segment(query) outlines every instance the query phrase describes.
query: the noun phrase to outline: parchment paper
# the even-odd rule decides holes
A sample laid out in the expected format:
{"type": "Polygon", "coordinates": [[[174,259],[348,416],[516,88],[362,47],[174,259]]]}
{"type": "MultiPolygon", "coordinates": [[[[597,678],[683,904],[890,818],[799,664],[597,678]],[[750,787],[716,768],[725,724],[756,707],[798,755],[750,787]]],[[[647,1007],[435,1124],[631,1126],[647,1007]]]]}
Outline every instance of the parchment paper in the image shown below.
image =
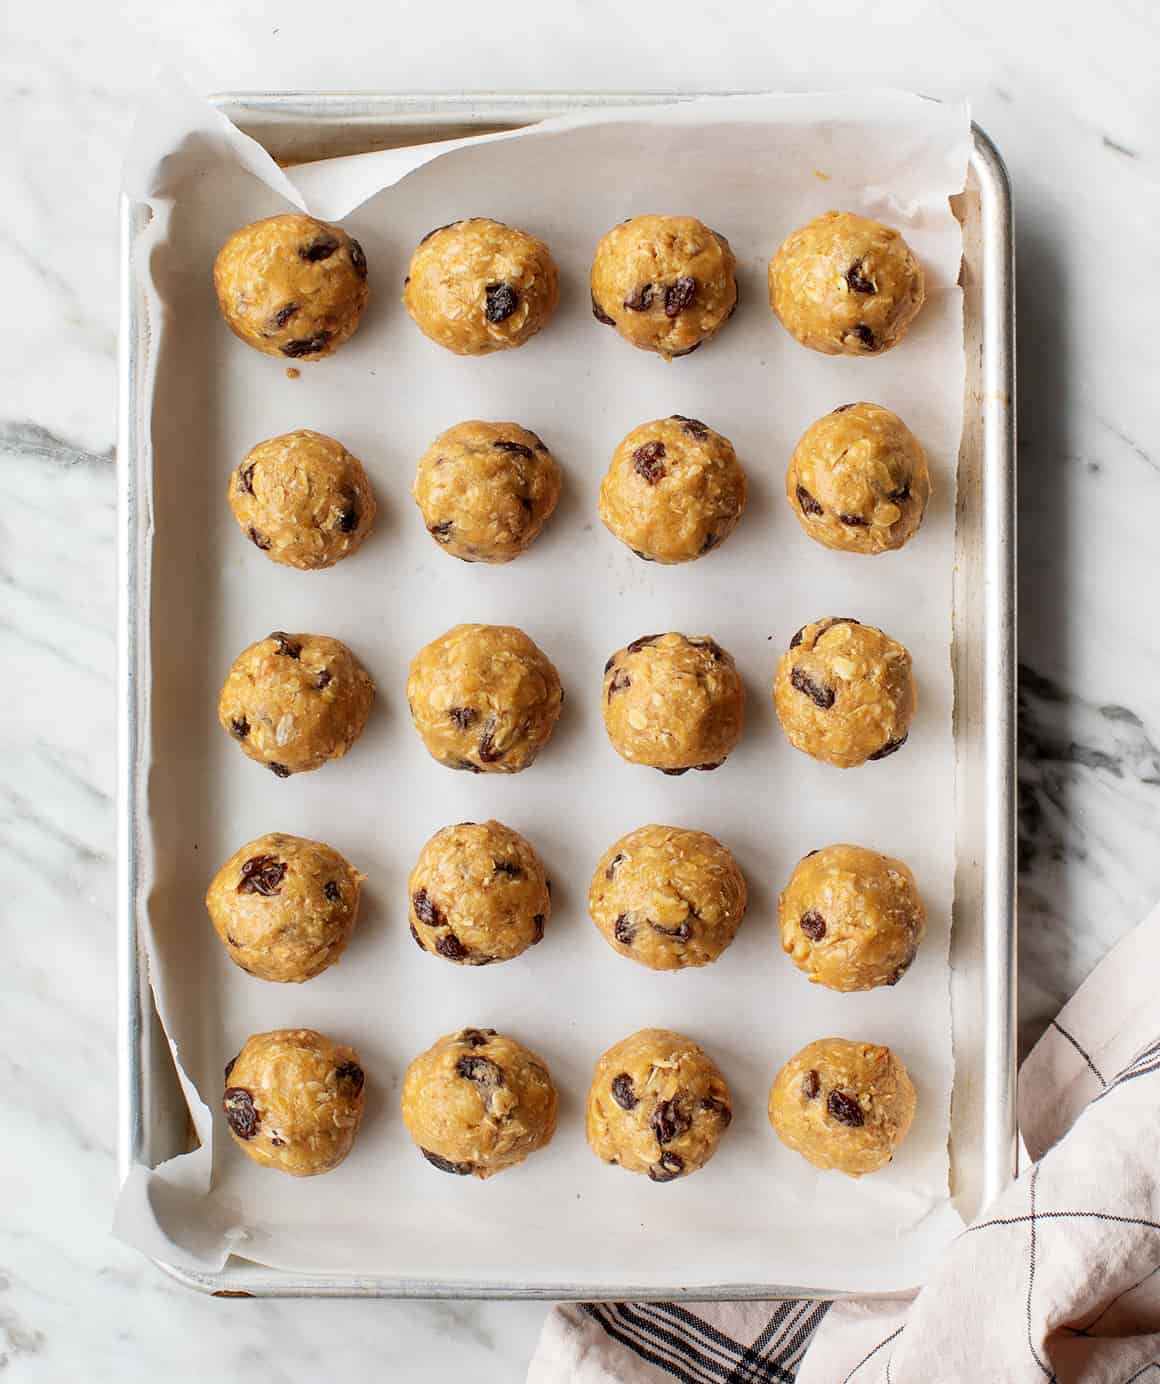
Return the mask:
{"type": "Polygon", "coordinates": [[[153,464],[151,761],[148,788],[152,885],[143,919],[157,999],[203,1147],[156,1169],[135,1168],[118,1202],[116,1233],[168,1261],[215,1269],[233,1252],[281,1268],[486,1283],[650,1286],[667,1291],[715,1284],[794,1283],[845,1291],[909,1287],[961,1223],[948,1198],[947,1128],[952,1069],[947,960],[954,863],[951,626],[954,490],[963,383],[959,229],[947,201],[965,182],[969,113],[899,93],[713,99],[644,110],[589,112],[522,132],[280,171],[264,152],[171,79],[141,117],[125,183],[155,214],[136,272],[149,294],[153,464]],[[235,227],[290,204],[345,222],[367,249],[373,298],[359,333],[331,360],[303,366],[300,380],[235,340],[219,319],[210,276],[216,248],[235,227]],[[465,619],[523,626],[558,665],[568,697],[556,735],[532,770],[512,777],[453,774],[430,760],[410,726],[403,693],[409,659],[424,642],[465,619]],[[507,1030],[546,1057],[562,1094],[559,1131],[548,1150],[487,1183],[438,1174],[412,1148],[397,1108],[406,1063],[439,1035],[470,1023],[507,1030]],[[751,911],[734,945],[710,968],[658,975],[614,955],[586,916],[586,887],[598,856],[620,834],[650,820],[709,830],[733,848],[751,886],[751,911]],[[342,964],[301,987],[265,984],[228,962],[203,911],[207,880],[240,842],[276,829],[329,840],[367,873],[365,914],[342,964]],[[767,309],[766,260],[789,230],[835,206],[897,224],[926,266],[928,302],[905,344],[880,359],[827,359],[796,346],[767,309]],[[915,966],[897,988],[843,997],[809,985],[779,950],[776,895],[802,853],[841,840],[898,854],[913,866],[930,912],[929,933],[915,966]],[[705,1171],[663,1187],[600,1164],[583,1139],[583,1104],[595,1059],[611,1042],[647,1024],[692,1034],[717,1058],[735,1094],[735,1123],[705,1171]],[[882,402],[904,416],[929,451],[935,494],[921,533],[903,553],[869,559],[824,551],[802,535],[782,493],[792,443],[816,415],[856,398],[882,402]],[[907,749],[887,761],[845,773],[811,761],[785,744],[768,697],[776,658],[798,625],[828,614],[852,614],[897,636],[913,651],[921,701],[907,749]],[[252,1031],[304,1024],[356,1044],[368,1073],[367,1117],[351,1158],[331,1176],[296,1181],[256,1167],[233,1147],[218,1111],[223,1065],[252,1031]],[[333,634],[349,642],[376,678],[380,696],[365,736],[344,761],[282,782],[245,759],[216,726],[216,691],[239,649],[275,628],[333,634]],[[672,365],[632,349],[590,317],[586,274],[597,238],[618,219],[655,210],[695,213],[728,236],[738,256],[741,308],[716,341],[672,365]],[[446,823],[494,816],[528,834],[555,881],[555,906],[545,943],[510,964],[460,969],[416,950],[406,927],[405,878],[424,839],[446,823]],[[671,778],[622,763],[605,740],[598,700],[606,655],[638,634],[667,629],[712,634],[735,655],[751,695],[744,741],[719,772],[671,778]],[[398,301],[410,250],[430,228],[466,215],[491,215],[541,234],[562,267],[559,315],[528,347],[483,359],[457,359],[421,337],[398,301]],[[751,504],[736,534],[708,559],[674,569],[642,564],[601,527],[596,490],[614,445],[636,423],[675,412],[699,417],[732,438],[751,478],[751,504]],[[470,417],[521,422],[547,439],[567,477],[560,509],[531,552],[505,568],[457,564],[429,539],[409,495],[416,462],[436,432],[470,417]],[[817,1172],[779,1144],[766,1122],[767,1089],[779,1065],[805,1041],[830,1034],[888,1042],[904,1056],[920,1094],[914,1130],[890,1168],[859,1182],[817,1172]],[[224,501],[228,471],[255,441],[300,426],[335,434],[366,462],[381,504],[376,534],[355,558],[317,575],[275,566],[241,537],[224,501]]]}

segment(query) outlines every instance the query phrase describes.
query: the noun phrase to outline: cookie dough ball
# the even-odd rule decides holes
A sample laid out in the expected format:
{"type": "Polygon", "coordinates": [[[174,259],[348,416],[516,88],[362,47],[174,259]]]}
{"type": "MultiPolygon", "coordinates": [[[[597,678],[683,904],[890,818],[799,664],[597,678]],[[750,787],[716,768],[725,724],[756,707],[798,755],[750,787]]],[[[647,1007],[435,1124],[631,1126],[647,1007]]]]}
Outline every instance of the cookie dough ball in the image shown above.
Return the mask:
{"type": "Polygon", "coordinates": [[[220,725],[234,738],[247,756],[269,768],[277,777],[313,770],[346,754],[363,730],[374,698],[374,686],[369,675],[342,641],[324,636],[275,632],[244,650],[235,661],[221,690],[218,712],[220,725]]]}
{"type": "Polygon", "coordinates": [[[592,878],[589,893],[589,913],[606,940],[617,952],[657,971],[705,965],[717,959],[733,939],[745,915],[748,895],[745,881],[730,851],[707,833],[668,826],[648,825],[625,835],[605,852],[592,878]]]}
{"type": "Polygon", "coordinates": [[[427,1161],[441,1171],[455,1175],[485,1178],[518,1164],[550,1142],[556,1127],[558,1097],[546,1065],[536,1054],[493,1029],[468,1028],[441,1038],[409,1065],[402,1087],[402,1116],[407,1129],[427,1161]]]}
{"type": "Polygon", "coordinates": [[[486,218],[470,218],[433,230],[420,242],[411,259],[402,300],[409,314],[426,336],[458,355],[480,355],[521,346],[544,327],[557,307],[559,296],[559,273],[546,244],[531,234],[486,218]]]}
{"type": "Polygon", "coordinates": [[[472,772],[516,773],[530,766],[551,735],[560,713],[563,695],[557,669],[531,639],[516,627],[461,623],[420,650],[411,663],[406,693],[412,720],[430,755],[448,767],[472,772]]]}
{"type": "Polygon", "coordinates": [[[692,216],[641,215],[612,228],[597,245],[590,278],[593,315],[602,323],[613,326],[629,344],[669,359],[689,354],[715,334],[732,314],[738,301],[734,256],[727,240],[692,216]]]}
{"type": "Polygon", "coordinates": [[[270,833],[240,847],[215,875],[206,896],[206,905],[214,927],[232,961],[251,974],[268,981],[297,982],[308,980],[336,962],[347,945],[357,918],[361,883],[365,878],[340,853],[324,843],[281,833],[270,833]]]}
{"type": "Polygon", "coordinates": [[[467,822],[441,829],[424,846],[408,881],[411,934],[422,949],[457,963],[478,966],[511,959],[542,940],[551,909],[550,886],[536,851],[521,834],[495,820],[482,823],[467,822]]]}
{"type": "Polygon", "coordinates": [[[264,353],[311,361],[331,354],[355,332],[368,298],[366,258],[361,246],[342,229],[300,214],[283,214],[239,228],[223,245],[215,261],[214,280],[219,304],[227,325],[247,344],[264,353]]]}
{"type": "Polygon", "coordinates": [[[744,690],[731,655],[708,636],[690,637],[677,633],[642,636],[612,655],[605,666],[603,708],[606,731],[614,748],[628,762],[651,766],[673,776],[694,768],[708,771],[719,767],[740,739],[744,718],[744,690]]]}
{"type": "Polygon", "coordinates": [[[774,688],[774,704],[786,738],[796,749],[841,768],[854,767],[889,756],[904,745],[917,702],[910,652],[880,630],[848,618],[830,618],[809,624],[797,632],[779,661],[774,688]]]}
{"type": "Polygon", "coordinates": [[[887,1165],[909,1131],[915,1112],[916,1094],[905,1065],[888,1047],[828,1037],[808,1044],[780,1070],[771,1089],[768,1111],[771,1124],[782,1142],[821,1170],[835,1169],[855,1178],[887,1165]]]}
{"type": "Polygon", "coordinates": [[[234,517],[249,540],[275,562],[304,570],[329,568],[358,549],[372,528],[377,507],[363,464],[334,439],[310,430],[300,430],[261,442],[249,451],[230,476],[226,494],[234,517]]]}
{"type": "Polygon", "coordinates": [[[654,1182],[669,1182],[700,1169],[710,1160],[733,1116],[730,1092],[717,1066],[698,1044],[675,1032],[652,1028],[640,1030],[609,1048],[598,1061],[587,1101],[586,1127],[589,1146],[604,1161],[647,1176],[654,1182]]]}
{"type": "Polygon", "coordinates": [[[747,502],[747,479],[729,440],[696,419],[677,415],[635,427],[618,445],[600,489],[600,515],[607,528],[642,559],[670,564],[692,561],[717,547],[735,529],[747,502]]]}
{"type": "Polygon", "coordinates": [[[467,421],[448,429],[436,439],[420,461],[413,494],[429,533],[449,554],[468,562],[507,563],[529,548],[557,506],[561,488],[561,468],[538,436],[516,424],[467,421]]]}
{"type": "Polygon", "coordinates": [[[786,494],[801,526],[810,537],[829,549],[871,554],[899,549],[919,530],[931,491],[925,450],[899,417],[879,405],[862,402],[844,405],[814,422],[799,439],[786,473],[786,494]]]}
{"type": "Polygon", "coordinates": [[[899,232],[878,222],[847,212],[828,211],[790,235],[772,257],[768,274],[771,307],[783,325],[803,346],[828,355],[866,355],[884,352],[900,342],[923,305],[925,294],[923,268],[899,232]]]}
{"type": "Polygon", "coordinates": [[[225,1069],[224,1115],[235,1142],[255,1163],[296,1176],[312,1176],[332,1170],[349,1154],[357,1133],[365,1105],[364,1072],[356,1050],[309,1029],[285,1029],[252,1035],[225,1069]]]}
{"type": "Polygon", "coordinates": [[[912,963],[925,932],[926,913],[912,873],[904,862],[859,846],[834,845],[810,853],[799,862],[779,899],[779,922],[783,949],[811,981],[836,991],[849,992],[896,984],[912,963]]]}

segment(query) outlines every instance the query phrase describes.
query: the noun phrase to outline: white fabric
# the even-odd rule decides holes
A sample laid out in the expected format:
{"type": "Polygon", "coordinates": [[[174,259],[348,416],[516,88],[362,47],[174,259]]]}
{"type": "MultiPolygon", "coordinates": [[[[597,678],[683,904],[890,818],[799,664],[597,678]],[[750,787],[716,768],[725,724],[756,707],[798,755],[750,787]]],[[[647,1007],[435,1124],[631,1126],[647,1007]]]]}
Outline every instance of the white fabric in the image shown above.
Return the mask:
{"type": "Polygon", "coordinates": [[[1019,1075],[1020,1129],[1034,1163],[953,1245],[924,1288],[910,1301],[843,1301],[815,1314],[820,1323],[801,1363],[789,1349],[769,1350],[779,1303],[690,1304],[668,1325],[651,1309],[553,1308],[530,1368],[527,1384],[669,1384],[670,1380],[775,1381],[809,1384],[974,1384],[978,1381],[1074,1384],[1160,1383],[1160,988],[1160,906],[1099,965],[1030,1054],[1019,1075]],[[736,1349],[704,1352],[715,1330],[736,1349]]]}

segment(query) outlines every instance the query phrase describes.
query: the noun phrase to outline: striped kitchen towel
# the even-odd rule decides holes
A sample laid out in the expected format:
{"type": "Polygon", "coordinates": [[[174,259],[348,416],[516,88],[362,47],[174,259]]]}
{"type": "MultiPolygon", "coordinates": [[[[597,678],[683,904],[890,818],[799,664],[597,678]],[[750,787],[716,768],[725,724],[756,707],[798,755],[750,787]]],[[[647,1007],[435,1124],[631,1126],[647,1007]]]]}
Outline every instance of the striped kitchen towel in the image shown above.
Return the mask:
{"type": "Polygon", "coordinates": [[[1018,1119],[1031,1162],[1020,1178],[956,1240],[927,1284],[912,1298],[823,1302],[802,1300],[709,1304],[567,1304],[552,1308],[526,1378],[530,1384],[829,1384],[1160,1384],[1160,957],[1160,906],[1104,959],[1033,1050],[1020,1072],[1018,1119]]]}

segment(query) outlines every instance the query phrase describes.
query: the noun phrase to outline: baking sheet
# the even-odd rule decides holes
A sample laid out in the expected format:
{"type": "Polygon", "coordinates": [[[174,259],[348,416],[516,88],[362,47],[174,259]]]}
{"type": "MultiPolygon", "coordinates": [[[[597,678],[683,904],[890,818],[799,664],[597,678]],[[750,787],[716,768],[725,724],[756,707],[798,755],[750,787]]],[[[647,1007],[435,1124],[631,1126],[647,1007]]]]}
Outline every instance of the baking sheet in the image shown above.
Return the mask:
{"type": "MultiPolygon", "coordinates": [[[[352,1158],[332,1177],[296,1184],[252,1168],[219,1130],[211,1191],[209,1148],[128,1180],[117,1220],[123,1236],[171,1262],[214,1268],[230,1247],[271,1265],[465,1282],[634,1281],[663,1288],[762,1281],[880,1289],[912,1283],[958,1223],[946,1199],[946,1107],[951,1075],[945,961],[953,866],[953,764],[949,657],[954,465],[963,387],[958,228],[945,201],[962,183],[970,131],[966,112],[905,97],[749,98],[556,120],[548,128],[441,154],[350,217],[371,261],[373,304],[354,342],[295,381],[233,340],[218,321],[208,277],[215,247],[237,223],[281,209],[286,185],[260,149],[172,87],[144,121],[129,186],[154,200],[153,271],[155,511],[151,820],[156,857],[146,927],[162,1014],[188,1076],[216,1107],[222,1063],[255,1028],[307,1022],[357,1043],[372,1077],[368,1119],[352,1158]],[[408,725],[401,692],[411,652],[459,618],[520,622],[556,660],[571,696],[559,732],[533,771],[502,782],[451,775],[428,759],[408,725]],[[506,1027],[548,1058],[563,1094],[556,1142],[517,1172],[481,1185],[437,1177],[413,1152],[397,1115],[397,1087],[408,1058],[438,1034],[471,1021],[506,1027]],[[200,905],[206,879],[239,841],[276,828],[329,838],[370,874],[368,912],[342,966],[301,988],[262,986],[221,957],[200,905]],[[706,828],[733,846],[752,886],[752,913],[731,951],[706,971],[659,977],[616,958],[585,918],[584,897],[592,864],[614,836],[650,819],[706,828]],[[927,266],[930,301],[906,345],[878,361],[831,361],[797,349],[765,308],[764,261],[786,231],[829,206],[846,206],[899,223],[927,266]],[[778,887],[805,849],[847,838],[902,855],[915,867],[932,915],[928,942],[907,980],[888,994],[838,997],[810,988],[778,952],[773,914],[778,887]],[[656,1022],[691,1032],[716,1055],[734,1089],[738,1117],[716,1160],[699,1176],[659,1189],[598,1165],[582,1141],[582,1102],[595,1056],[626,1031],[656,1022]],[[866,396],[899,410],[927,445],[938,490],[922,534],[904,553],[872,563],[821,551],[802,536],[779,494],[785,459],[798,433],[818,412],[866,396]],[[923,705],[904,754],[846,776],[794,754],[782,741],[766,696],[776,653],[802,621],[835,610],[882,624],[914,651],[923,705]],[[363,741],[343,763],[281,784],[241,758],[213,722],[215,690],[236,650],[273,627],[319,630],[348,639],[379,680],[381,704],[363,741]],[[617,218],[656,208],[694,210],[729,235],[738,253],[743,307],[716,343],[672,366],[631,351],[587,316],[586,269],[595,239],[617,218]],[[545,945],[509,966],[466,972],[420,955],[406,934],[404,879],[420,843],[445,821],[492,814],[528,832],[557,883],[557,908],[545,945]],[[418,336],[396,300],[410,247],[431,226],[464,214],[493,214],[544,234],[564,271],[560,316],[529,348],[477,362],[453,359],[418,336]],[[604,741],[597,698],[606,654],[633,635],[665,626],[714,634],[733,651],[751,690],[750,724],[741,748],[718,774],[669,779],[621,764],[604,741]],[[689,569],[644,568],[595,521],[595,490],[613,444],[637,421],[675,411],[700,416],[732,437],[751,474],[751,511],[726,547],[689,569]],[[436,431],[467,416],[517,419],[546,436],[567,472],[562,508],[533,552],[506,570],[460,566],[430,544],[407,495],[415,461],[436,431]],[[891,1169],[859,1184],[814,1172],[776,1144],[763,1115],[772,1072],[801,1042],[828,1031],[891,1041],[910,1063],[922,1102],[914,1133],[891,1169]],[[231,464],[255,439],[299,425],[331,430],[365,459],[383,504],[378,533],[356,559],[324,575],[277,570],[241,541],[221,497],[231,464]]],[[[296,172],[316,209],[334,217],[399,171],[393,154],[296,172]]],[[[202,1134],[210,1119],[188,1086],[202,1134]]]]}

